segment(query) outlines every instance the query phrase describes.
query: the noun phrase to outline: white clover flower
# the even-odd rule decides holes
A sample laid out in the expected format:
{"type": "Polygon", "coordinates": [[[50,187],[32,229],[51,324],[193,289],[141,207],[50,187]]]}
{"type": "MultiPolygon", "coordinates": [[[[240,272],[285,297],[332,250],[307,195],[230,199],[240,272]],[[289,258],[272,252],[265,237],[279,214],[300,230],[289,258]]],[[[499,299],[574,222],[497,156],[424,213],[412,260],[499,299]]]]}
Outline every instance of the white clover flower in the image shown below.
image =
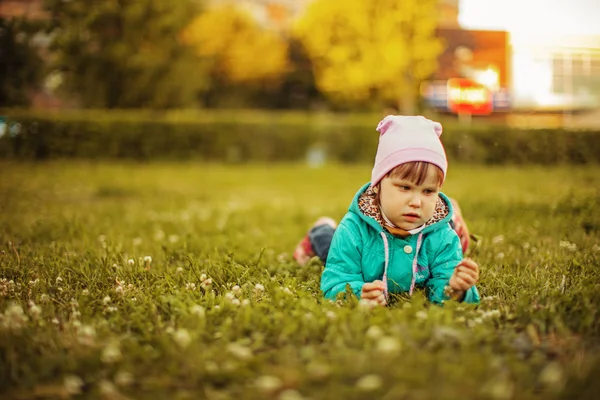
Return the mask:
{"type": "Polygon", "coordinates": [[[154,238],[156,241],[160,241],[164,239],[165,238],[165,234],[164,231],[160,230],[159,230],[154,233],[154,238]]]}
{"type": "Polygon", "coordinates": [[[178,267],[176,270],[176,274],[180,274],[184,272],[182,271],[184,271],[182,267],[178,267]]]}
{"type": "Polygon", "coordinates": [[[188,347],[192,340],[190,333],[185,329],[179,329],[173,333],[173,339],[179,347],[184,348],[188,347]]]}
{"type": "Polygon", "coordinates": [[[298,391],[291,389],[287,389],[283,391],[280,393],[278,400],[303,400],[304,398],[298,391]]]}
{"type": "Polygon", "coordinates": [[[265,394],[273,394],[283,386],[283,381],[279,378],[275,376],[264,375],[256,379],[254,385],[257,389],[265,394]]]}
{"type": "Polygon", "coordinates": [[[30,315],[34,318],[38,318],[41,314],[42,312],[41,308],[34,303],[30,301],[30,305],[29,310],[30,315]]]}
{"type": "Polygon", "coordinates": [[[114,363],[122,359],[122,355],[119,344],[116,342],[110,342],[103,350],[101,356],[101,362],[108,364],[114,363]]]}
{"type": "Polygon", "coordinates": [[[195,283],[188,283],[190,282],[186,283],[186,287],[185,285],[186,290],[194,291],[196,288],[196,287],[195,283]]]}
{"type": "Polygon", "coordinates": [[[240,306],[241,304],[240,300],[236,298],[235,298],[231,300],[231,302],[233,305],[240,306]]]}
{"type": "Polygon", "coordinates": [[[117,389],[113,383],[105,379],[104,379],[99,382],[99,390],[102,395],[107,397],[110,398],[117,398],[115,397],[118,393],[117,389]]]}
{"type": "Polygon", "coordinates": [[[103,299],[103,304],[106,305],[110,303],[111,301],[111,300],[110,296],[105,296],[103,299]]]}
{"type": "Polygon", "coordinates": [[[285,287],[283,290],[284,293],[289,294],[293,294],[293,293],[290,289],[289,287],[285,287]]]}
{"type": "Polygon", "coordinates": [[[135,263],[136,262],[132,259],[128,259],[127,263],[128,263],[129,266],[133,266],[135,263]]]}
{"type": "Polygon", "coordinates": [[[35,286],[39,283],[39,279],[36,279],[32,281],[29,281],[29,286],[35,286]]]}
{"type": "Polygon", "coordinates": [[[492,238],[492,243],[495,245],[500,244],[504,242],[504,235],[499,235],[492,238]]]}
{"type": "Polygon", "coordinates": [[[134,377],[133,379],[133,375],[130,372],[126,371],[119,371],[116,375],[114,379],[116,384],[121,387],[128,386],[133,383],[134,377]]]}
{"type": "Polygon", "coordinates": [[[89,291],[88,289],[84,289],[82,292],[82,294],[86,296],[89,295],[89,291]]]}
{"type": "Polygon", "coordinates": [[[250,300],[248,299],[243,299],[241,303],[242,306],[246,306],[250,305],[250,300]]]}
{"type": "Polygon", "coordinates": [[[132,297],[130,300],[133,302],[137,302],[137,298],[136,297],[132,297]]]}
{"type": "Polygon", "coordinates": [[[40,302],[45,303],[49,302],[50,298],[47,294],[42,294],[40,298],[40,302]]]}
{"type": "Polygon", "coordinates": [[[257,293],[260,292],[264,292],[265,288],[262,284],[258,283],[255,286],[255,290],[257,293]]]}
{"type": "Polygon", "coordinates": [[[337,314],[331,310],[328,310],[325,314],[328,319],[333,321],[337,319],[337,314]]]}
{"type": "Polygon", "coordinates": [[[598,244],[594,244],[594,246],[592,248],[593,251],[600,251],[600,246],[598,244]]]}
{"type": "Polygon", "coordinates": [[[144,263],[148,264],[152,262],[152,257],[150,256],[145,256],[143,260],[144,260],[144,263]]]}
{"type": "Polygon", "coordinates": [[[54,324],[57,325],[60,323],[58,319],[55,317],[50,321],[54,324]]]}
{"type": "Polygon", "coordinates": [[[118,309],[118,308],[114,306],[110,306],[106,308],[106,312],[109,313],[113,313],[117,311],[118,309]]]}
{"type": "Polygon", "coordinates": [[[201,286],[205,291],[210,289],[212,285],[212,279],[210,278],[208,278],[202,282],[201,286]]]}
{"type": "Polygon", "coordinates": [[[235,299],[235,297],[234,293],[230,292],[226,292],[228,293],[225,293],[225,297],[226,299],[231,301],[231,300],[235,299]]]}
{"type": "Polygon", "coordinates": [[[96,331],[94,327],[90,325],[81,325],[80,330],[79,328],[78,342],[84,345],[91,346],[95,343],[96,333],[96,331]]]}
{"type": "Polygon", "coordinates": [[[63,281],[63,280],[59,275],[56,279],[56,281],[55,281],[57,285],[61,284],[63,281]]]}
{"type": "Polygon", "coordinates": [[[29,319],[25,313],[22,307],[18,304],[9,305],[4,314],[4,323],[8,329],[18,330],[23,328],[27,323],[29,319]]]}
{"type": "Polygon", "coordinates": [[[490,319],[499,318],[501,315],[500,311],[495,309],[483,313],[482,316],[485,319],[490,319]]]}
{"type": "Polygon", "coordinates": [[[377,341],[376,348],[379,353],[390,354],[394,354],[398,353],[401,349],[401,343],[397,338],[389,336],[384,336],[377,341]]]}
{"type": "Polygon", "coordinates": [[[417,312],[416,311],[415,317],[422,320],[426,320],[428,319],[428,315],[426,311],[421,310],[417,312]]]}
{"type": "Polygon", "coordinates": [[[577,245],[568,241],[560,241],[559,243],[559,247],[562,248],[564,248],[570,251],[576,251],[577,249],[577,245]]]}
{"type": "Polygon", "coordinates": [[[366,335],[369,339],[376,340],[382,337],[383,337],[384,333],[382,329],[378,326],[376,325],[372,325],[366,330],[366,335]]]}
{"type": "Polygon", "coordinates": [[[70,395],[76,395],[81,393],[81,389],[84,383],[82,379],[79,377],[75,375],[67,375],[64,379],[64,388],[66,392],[70,395]]]}
{"type": "Polygon", "coordinates": [[[496,254],[496,258],[499,259],[503,259],[505,256],[506,255],[502,252],[500,252],[496,254]]]}
{"type": "Polygon", "coordinates": [[[227,351],[232,355],[237,358],[245,361],[250,360],[253,356],[252,350],[249,348],[243,345],[236,343],[230,343],[227,347],[227,351]]]}
{"type": "Polygon", "coordinates": [[[242,291],[239,285],[236,285],[231,289],[233,293],[237,295],[241,294],[242,291]]]}
{"type": "Polygon", "coordinates": [[[115,288],[115,292],[120,295],[122,295],[124,291],[124,290],[123,286],[119,285],[115,288]]]}
{"type": "Polygon", "coordinates": [[[168,239],[170,243],[175,243],[179,241],[179,237],[177,235],[171,234],[173,235],[169,235],[168,239]]]}
{"type": "Polygon", "coordinates": [[[374,374],[370,374],[362,377],[356,382],[356,387],[359,391],[366,392],[374,391],[378,389],[382,386],[383,382],[380,376],[374,374]]]}
{"type": "Polygon", "coordinates": [[[200,305],[196,305],[198,304],[191,306],[190,312],[194,315],[199,316],[197,317],[204,318],[205,316],[205,308],[200,305]]]}
{"type": "Polygon", "coordinates": [[[204,273],[203,272],[200,276],[200,281],[205,281],[207,279],[207,275],[204,273]]]}

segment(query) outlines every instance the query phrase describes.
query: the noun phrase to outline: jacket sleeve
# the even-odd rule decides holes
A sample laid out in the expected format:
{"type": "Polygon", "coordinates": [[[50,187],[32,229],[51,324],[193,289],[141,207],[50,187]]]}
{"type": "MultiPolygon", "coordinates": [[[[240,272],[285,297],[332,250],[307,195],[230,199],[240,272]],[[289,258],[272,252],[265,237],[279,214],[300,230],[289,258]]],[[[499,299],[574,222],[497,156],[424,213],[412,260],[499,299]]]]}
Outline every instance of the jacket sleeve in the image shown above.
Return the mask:
{"type": "Polygon", "coordinates": [[[364,282],[361,260],[362,250],[362,242],[359,231],[350,220],[344,219],[337,228],[334,234],[321,279],[321,289],[325,297],[329,299],[335,300],[338,293],[345,292],[348,283],[353,291],[359,299],[364,282]]]}
{"type": "MultiPolygon", "coordinates": [[[[441,233],[442,238],[437,253],[433,256],[433,260],[430,265],[431,276],[426,283],[427,295],[431,302],[440,304],[443,301],[450,299],[444,292],[456,267],[463,258],[459,237],[450,227],[448,230],[441,233]]],[[[473,285],[465,294],[463,302],[468,303],[479,303],[480,299],[477,288],[473,285]]]]}

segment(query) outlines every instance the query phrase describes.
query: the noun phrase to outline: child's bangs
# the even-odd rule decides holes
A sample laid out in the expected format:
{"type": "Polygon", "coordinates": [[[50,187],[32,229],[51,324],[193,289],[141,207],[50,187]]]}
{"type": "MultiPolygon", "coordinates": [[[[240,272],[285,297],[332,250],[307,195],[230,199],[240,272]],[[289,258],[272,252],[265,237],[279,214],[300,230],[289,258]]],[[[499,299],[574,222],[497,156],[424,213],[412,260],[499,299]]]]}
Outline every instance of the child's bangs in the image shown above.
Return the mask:
{"type": "Polygon", "coordinates": [[[418,185],[424,184],[430,168],[435,168],[438,186],[441,186],[444,180],[444,175],[442,170],[437,166],[428,162],[418,161],[413,162],[408,162],[400,165],[392,170],[388,175],[396,178],[410,181],[418,185]]]}

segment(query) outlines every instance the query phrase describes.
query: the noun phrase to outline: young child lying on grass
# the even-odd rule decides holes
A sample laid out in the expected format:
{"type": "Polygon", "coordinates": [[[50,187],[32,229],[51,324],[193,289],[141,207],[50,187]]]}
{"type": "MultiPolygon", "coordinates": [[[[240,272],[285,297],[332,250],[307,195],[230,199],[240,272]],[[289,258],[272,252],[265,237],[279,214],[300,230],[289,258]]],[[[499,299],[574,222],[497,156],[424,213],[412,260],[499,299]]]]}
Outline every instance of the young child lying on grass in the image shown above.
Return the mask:
{"type": "Polygon", "coordinates": [[[462,257],[468,246],[468,232],[459,214],[454,214],[459,207],[440,191],[447,172],[447,158],[439,137],[442,132],[442,125],[420,116],[386,116],[376,128],[380,133],[379,143],[370,182],[359,189],[339,226],[330,218],[320,218],[297,247],[293,257],[303,265],[313,256],[317,256],[326,264],[321,279],[321,288],[326,298],[334,299],[349,286],[358,297],[383,305],[387,304],[389,293],[413,293],[414,287],[424,287],[431,302],[438,303],[451,299],[472,303],[479,303],[479,295],[475,285],[479,276],[479,267],[473,260],[462,257]]]}

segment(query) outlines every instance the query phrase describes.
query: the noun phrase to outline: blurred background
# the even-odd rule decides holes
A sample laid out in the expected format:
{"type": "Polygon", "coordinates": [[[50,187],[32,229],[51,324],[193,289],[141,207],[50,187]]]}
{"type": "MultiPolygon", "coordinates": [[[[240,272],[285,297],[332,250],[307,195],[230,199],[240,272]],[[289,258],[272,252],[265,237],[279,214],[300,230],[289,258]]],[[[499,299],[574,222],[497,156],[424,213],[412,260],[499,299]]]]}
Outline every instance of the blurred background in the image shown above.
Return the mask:
{"type": "Polygon", "coordinates": [[[475,120],[519,128],[600,129],[600,4],[595,0],[505,0],[396,0],[335,2],[324,0],[180,0],[172,2],[157,0],[0,0],[0,121],[2,136],[11,130],[7,120],[16,115],[24,122],[35,112],[69,115],[88,110],[111,110],[154,117],[178,111],[178,116],[219,115],[228,110],[301,112],[295,116],[320,113],[357,114],[417,113],[470,125],[475,120]]]}

